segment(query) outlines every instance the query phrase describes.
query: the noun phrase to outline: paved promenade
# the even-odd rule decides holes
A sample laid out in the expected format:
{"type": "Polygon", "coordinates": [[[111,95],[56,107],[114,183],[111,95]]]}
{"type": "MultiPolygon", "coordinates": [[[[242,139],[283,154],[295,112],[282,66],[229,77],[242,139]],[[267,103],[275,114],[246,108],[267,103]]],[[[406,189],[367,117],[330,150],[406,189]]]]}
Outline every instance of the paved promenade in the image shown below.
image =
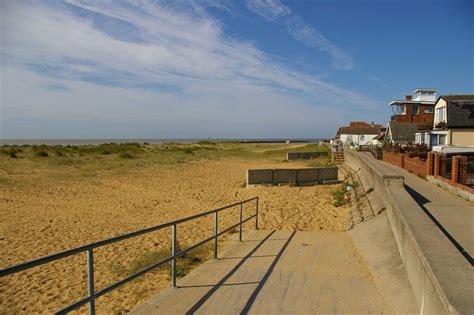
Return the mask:
{"type": "Polygon", "coordinates": [[[353,245],[350,236],[344,232],[251,231],[244,234],[244,241],[234,246],[218,260],[211,260],[178,282],[179,289],[170,288],[133,312],[133,314],[182,314],[186,313],[217,314],[312,314],[316,313],[327,314],[336,314],[349,313],[353,314],[392,313],[377,287],[365,263],[353,245]]]}
{"type": "MultiPolygon", "coordinates": [[[[415,239],[424,258],[429,266],[422,267],[413,265],[407,267],[408,273],[416,277],[414,270],[430,270],[450,304],[461,314],[474,314],[474,270],[472,258],[474,251],[474,204],[438,187],[431,183],[404,170],[384,162],[376,160],[368,153],[352,153],[358,155],[365,161],[385,175],[400,175],[404,176],[405,189],[413,199],[407,198],[406,194],[396,192],[391,196],[397,200],[398,207],[406,222],[410,233],[415,239]]],[[[413,279],[418,288],[422,288],[423,278],[413,279]]],[[[424,301],[419,301],[420,307],[423,311],[424,301]]],[[[427,297],[423,293],[423,298],[427,297]]]]}
{"type": "Polygon", "coordinates": [[[377,163],[388,169],[393,173],[404,176],[405,185],[408,192],[419,205],[433,215],[435,218],[446,230],[463,248],[471,257],[474,255],[474,203],[457,196],[405,170],[387,163],[373,159],[368,153],[362,153],[368,155],[372,159],[373,163],[377,163]]]}

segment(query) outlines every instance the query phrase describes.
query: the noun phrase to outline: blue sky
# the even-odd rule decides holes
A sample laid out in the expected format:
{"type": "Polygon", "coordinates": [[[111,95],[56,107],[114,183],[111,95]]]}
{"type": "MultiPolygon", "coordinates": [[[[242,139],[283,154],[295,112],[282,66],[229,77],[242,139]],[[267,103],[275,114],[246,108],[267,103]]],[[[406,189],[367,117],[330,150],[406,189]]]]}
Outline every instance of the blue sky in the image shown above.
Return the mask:
{"type": "Polygon", "coordinates": [[[40,1],[0,1],[1,36],[0,47],[1,86],[0,138],[196,138],[331,137],[338,127],[352,120],[363,120],[386,124],[391,113],[388,103],[422,87],[437,88],[439,95],[453,93],[474,93],[474,34],[472,14],[474,7],[473,1],[431,1],[255,0],[90,1],[86,0],[40,1]]]}

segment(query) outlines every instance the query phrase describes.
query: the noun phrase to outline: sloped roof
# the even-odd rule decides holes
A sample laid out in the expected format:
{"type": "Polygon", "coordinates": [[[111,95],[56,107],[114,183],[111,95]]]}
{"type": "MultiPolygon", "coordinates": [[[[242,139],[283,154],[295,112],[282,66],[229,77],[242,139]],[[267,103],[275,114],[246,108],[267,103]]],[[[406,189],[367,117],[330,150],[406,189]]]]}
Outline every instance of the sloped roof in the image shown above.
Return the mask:
{"type": "Polygon", "coordinates": [[[474,94],[472,100],[465,100],[459,101],[449,100],[447,108],[447,122],[448,128],[474,128],[474,94]]]}
{"type": "Polygon", "coordinates": [[[418,123],[390,123],[389,125],[390,133],[392,140],[396,142],[399,141],[414,142],[415,138],[415,134],[418,130],[418,123]]]}
{"type": "Polygon", "coordinates": [[[472,94],[467,94],[463,95],[444,95],[439,97],[442,98],[447,101],[455,101],[470,100],[474,100],[474,95],[472,94]]]}
{"type": "Polygon", "coordinates": [[[354,127],[348,126],[350,127],[340,127],[337,134],[339,135],[344,134],[360,135],[365,134],[376,135],[380,132],[378,131],[382,128],[380,126],[362,127],[354,127]]]}

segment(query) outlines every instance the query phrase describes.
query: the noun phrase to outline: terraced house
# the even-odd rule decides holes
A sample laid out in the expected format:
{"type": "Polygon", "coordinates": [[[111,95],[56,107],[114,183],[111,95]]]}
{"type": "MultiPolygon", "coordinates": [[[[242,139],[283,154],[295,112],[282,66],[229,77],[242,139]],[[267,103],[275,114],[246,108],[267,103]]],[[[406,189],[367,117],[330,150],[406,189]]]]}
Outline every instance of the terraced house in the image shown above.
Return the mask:
{"type": "Polygon", "coordinates": [[[430,146],[437,146],[443,145],[448,146],[474,146],[474,95],[445,95],[438,98],[435,104],[435,112],[433,125],[433,129],[430,133],[430,146]]]}

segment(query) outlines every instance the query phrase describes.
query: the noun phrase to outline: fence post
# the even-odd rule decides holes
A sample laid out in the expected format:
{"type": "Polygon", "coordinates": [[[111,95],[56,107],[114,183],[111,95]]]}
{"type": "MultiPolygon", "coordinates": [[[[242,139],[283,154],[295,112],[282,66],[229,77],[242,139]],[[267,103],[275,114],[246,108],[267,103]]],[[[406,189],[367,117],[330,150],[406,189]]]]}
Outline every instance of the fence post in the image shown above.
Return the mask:
{"type": "Polygon", "coordinates": [[[218,212],[217,210],[214,214],[214,259],[217,259],[218,257],[218,212]]]}
{"type": "Polygon", "coordinates": [[[240,206],[239,223],[240,223],[239,226],[239,241],[242,241],[242,227],[243,211],[243,203],[241,203],[240,206]]]}
{"type": "Polygon", "coordinates": [[[468,157],[466,156],[459,156],[459,169],[458,183],[465,185],[467,185],[468,167],[468,157]]]}
{"type": "Polygon", "coordinates": [[[440,160],[440,154],[438,153],[434,153],[434,177],[439,177],[440,160]]]}
{"type": "Polygon", "coordinates": [[[172,237],[171,241],[172,241],[171,245],[172,249],[172,254],[173,258],[171,264],[171,284],[173,288],[176,288],[176,262],[177,258],[175,257],[177,250],[177,236],[176,238],[177,232],[177,228],[176,224],[172,224],[172,237]]]}
{"type": "Polygon", "coordinates": [[[256,224],[255,229],[258,230],[258,220],[259,204],[259,199],[257,196],[256,203],[256,224]]]}
{"type": "Polygon", "coordinates": [[[426,172],[427,176],[432,175],[433,175],[433,167],[434,161],[433,156],[433,152],[429,152],[427,153],[426,166],[426,172]]]}
{"type": "Polygon", "coordinates": [[[460,159],[459,161],[460,156],[454,156],[452,157],[451,174],[451,178],[450,182],[453,184],[458,183],[459,165],[460,159]]]}
{"type": "Polygon", "coordinates": [[[87,264],[88,286],[88,295],[90,299],[89,304],[89,313],[90,315],[94,315],[95,313],[95,304],[94,273],[94,268],[93,249],[91,248],[87,250],[87,264]]]}

